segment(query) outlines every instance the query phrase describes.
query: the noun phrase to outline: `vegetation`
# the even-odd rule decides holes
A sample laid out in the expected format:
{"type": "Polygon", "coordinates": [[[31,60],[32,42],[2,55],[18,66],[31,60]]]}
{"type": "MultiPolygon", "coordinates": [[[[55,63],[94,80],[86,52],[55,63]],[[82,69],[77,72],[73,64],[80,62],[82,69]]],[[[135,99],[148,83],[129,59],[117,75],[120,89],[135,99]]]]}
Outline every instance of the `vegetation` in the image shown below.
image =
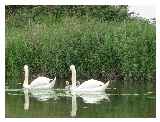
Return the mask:
{"type": "Polygon", "coordinates": [[[127,13],[127,6],[27,6],[7,6],[6,9],[6,82],[11,88],[15,88],[17,86],[17,82],[24,82],[16,79],[20,79],[22,74],[24,64],[28,64],[30,69],[30,80],[36,75],[44,75],[49,77],[53,77],[56,75],[58,79],[69,78],[69,67],[72,63],[76,66],[78,79],[84,79],[93,78],[103,80],[112,79],[116,85],[120,80],[127,87],[135,85],[142,86],[145,88],[153,89],[155,82],[155,67],[156,35],[156,30],[154,25],[145,20],[130,18],[127,13]]]}

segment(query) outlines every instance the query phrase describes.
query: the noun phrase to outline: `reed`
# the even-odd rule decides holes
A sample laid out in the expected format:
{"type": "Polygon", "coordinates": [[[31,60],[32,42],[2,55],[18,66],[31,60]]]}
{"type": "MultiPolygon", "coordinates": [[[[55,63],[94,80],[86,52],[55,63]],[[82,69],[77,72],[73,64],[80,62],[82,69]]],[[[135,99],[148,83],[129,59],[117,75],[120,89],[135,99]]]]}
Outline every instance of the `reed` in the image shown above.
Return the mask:
{"type": "Polygon", "coordinates": [[[125,85],[131,84],[147,86],[153,88],[155,83],[155,75],[156,67],[155,69],[156,33],[155,25],[149,23],[148,21],[128,18],[120,19],[96,19],[99,17],[86,15],[80,16],[75,15],[70,16],[66,14],[57,18],[57,14],[50,13],[46,14],[41,13],[33,19],[27,14],[25,15],[27,9],[22,9],[14,14],[10,14],[6,16],[6,82],[11,88],[16,87],[17,82],[24,82],[16,80],[21,78],[24,64],[28,64],[30,69],[31,79],[39,74],[47,76],[51,78],[56,75],[59,79],[65,78],[69,78],[69,66],[73,63],[76,67],[78,78],[85,79],[92,78],[105,80],[110,79],[118,81],[121,80],[125,85]],[[30,17],[23,18],[23,17],[28,16],[30,17]]]}

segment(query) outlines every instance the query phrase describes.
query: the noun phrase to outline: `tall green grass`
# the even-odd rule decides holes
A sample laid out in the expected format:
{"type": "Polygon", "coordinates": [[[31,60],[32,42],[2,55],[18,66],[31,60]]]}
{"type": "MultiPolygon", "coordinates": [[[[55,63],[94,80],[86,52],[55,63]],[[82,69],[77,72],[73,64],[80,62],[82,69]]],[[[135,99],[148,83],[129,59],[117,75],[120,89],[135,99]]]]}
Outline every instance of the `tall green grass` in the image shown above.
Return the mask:
{"type": "Polygon", "coordinates": [[[69,67],[72,63],[76,66],[77,74],[78,79],[85,79],[92,78],[104,80],[110,79],[118,81],[121,80],[128,88],[130,83],[131,84],[143,86],[148,88],[153,88],[155,83],[155,52],[156,34],[155,26],[146,21],[141,20],[131,19],[130,18],[119,21],[112,20],[108,21],[100,21],[93,17],[89,16],[83,16],[79,17],[75,16],[63,16],[59,21],[52,15],[45,15],[41,14],[36,18],[38,18],[38,22],[30,18],[21,21],[16,19],[21,15],[9,16],[9,17],[6,23],[6,81],[11,88],[16,87],[16,82],[24,82],[16,80],[23,76],[22,72],[24,64],[29,64],[30,74],[31,74],[30,79],[34,76],[40,75],[44,75],[52,78],[56,75],[60,79],[65,78],[69,78],[69,67]]]}

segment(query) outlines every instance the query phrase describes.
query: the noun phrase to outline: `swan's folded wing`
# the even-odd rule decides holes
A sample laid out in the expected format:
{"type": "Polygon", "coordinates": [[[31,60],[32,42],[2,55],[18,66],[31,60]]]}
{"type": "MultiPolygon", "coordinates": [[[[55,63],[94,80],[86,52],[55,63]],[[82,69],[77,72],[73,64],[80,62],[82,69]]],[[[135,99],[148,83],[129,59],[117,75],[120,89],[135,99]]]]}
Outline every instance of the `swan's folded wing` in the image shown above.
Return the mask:
{"type": "Polygon", "coordinates": [[[87,89],[91,88],[94,88],[104,85],[104,83],[100,81],[92,79],[89,80],[84,82],[78,87],[78,89],[82,89],[89,88],[87,89]]]}
{"type": "Polygon", "coordinates": [[[48,85],[50,81],[50,79],[45,77],[38,77],[38,78],[32,81],[30,85],[32,86],[30,87],[35,87],[39,86],[48,85]]]}

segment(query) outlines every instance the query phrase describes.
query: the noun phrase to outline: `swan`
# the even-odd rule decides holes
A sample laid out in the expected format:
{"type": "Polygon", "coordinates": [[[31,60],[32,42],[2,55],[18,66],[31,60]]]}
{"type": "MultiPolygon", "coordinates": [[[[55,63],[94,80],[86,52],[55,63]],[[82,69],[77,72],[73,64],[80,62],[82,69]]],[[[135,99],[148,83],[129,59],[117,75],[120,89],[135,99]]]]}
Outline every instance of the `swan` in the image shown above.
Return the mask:
{"type": "Polygon", "coordinates": [[[35,89],[35,88],[38,89],[44,89],[48,88],[46,89],[54,87],[56,79],[56,77],[53,79],[55,80],[44,77],[39,77],[34,80],[30,83],[30,86],[28,83],[29,72],[28,67],[27,65],[24,65],[25,77],[25,79],[23,85],[24,88],[35,89]]]}
{"type": "Polygon", "coordinates": [[[80,86],[80,81],[77,81],[76,83],[77,87],[80,86]]]}
{"type": "MultiPolygon", "coordinates": [[[[70,90],[72,86],[72,84],[71,86],[69,81],[65,81],[66,86],[65,87],[66,90],[70,90]]],[[[77,87],[80,86],[80,82],[78,81],[76,81],[76,85],[77,87]]]]}
{"type": "Polygon", "coordinates": [[[69,90],[71,87],[71,85],[69,85],[69,81],[65,81],[66,86],[65,87],[66,90],[69,90]]]}
{"type": "Polygon", "coordinates": [[[108,86],[110,82],[109,80],[108,82],[104,84],[103,82],[97,80],[91,79],[82,83],[81,85],[77,86],[76,85],[76,70],[74,65],[72,65],[71,64],[70,69],[72,73],[72,78],[71,79],[72,83],[71,90],[74,91],[92,91],[90,92],[95,91],[105,91],[105,90],[108,86]]]}

